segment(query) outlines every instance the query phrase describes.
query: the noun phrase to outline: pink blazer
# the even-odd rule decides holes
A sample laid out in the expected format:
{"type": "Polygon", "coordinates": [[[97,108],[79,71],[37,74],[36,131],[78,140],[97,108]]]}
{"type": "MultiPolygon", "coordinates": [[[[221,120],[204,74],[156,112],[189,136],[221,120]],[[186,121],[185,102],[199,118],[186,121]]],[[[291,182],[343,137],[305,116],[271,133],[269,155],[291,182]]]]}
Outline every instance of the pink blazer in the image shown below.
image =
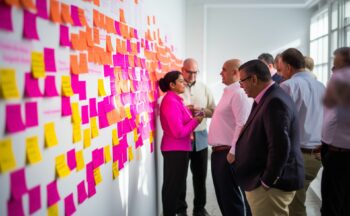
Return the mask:
{"type": "Polygon", "coordinates": [[[191,151],[192,147],[191,144],[191,140],[190,136],[199,123],[192,116],[189,110],[183,103],[182,98],[172,91],[168,91],[164,97],[161,103],[160,110],[160,118],[161,124],[163,131],[163,135],[161,145],[161,151],[191,151]]]}

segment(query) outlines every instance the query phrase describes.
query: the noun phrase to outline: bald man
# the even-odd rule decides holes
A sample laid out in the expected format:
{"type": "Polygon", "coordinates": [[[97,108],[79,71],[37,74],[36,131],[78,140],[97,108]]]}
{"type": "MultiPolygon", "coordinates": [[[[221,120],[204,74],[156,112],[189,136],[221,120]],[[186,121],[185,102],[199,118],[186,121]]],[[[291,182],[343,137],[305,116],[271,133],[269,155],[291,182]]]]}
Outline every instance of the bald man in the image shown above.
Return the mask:
{"type": "Polygon", "coordinates": [[[209,129],[208,142],[211,147],[212,145],[211,165],[212,175],[217,199],[221,212],[223,216],[242,215],[251,215],[250,209],[246,199],[244,191],[242,191],[236,182],[234,171],[231,165],[235,159],[235,150],[236,142],[241,131],[248,118],[253,102],[252,98],[249,98],[240,86],[239,81],[240,78],[239,73],[240,60],[236,59],[232,59],[226,61],[222,67],[221,73],[222,81],[226,86],[226,87],[212,117],[209,129]]]}
{"type": "MultiPolygon", "coordinates": [[[[198,73],[199,73],[197,61],[191,58],[184,60],[182,69],[182,73],[186,83],[185,91],[182,95],[185,104],[192,110],[194,114],[199,113],[204,114],[205,117],[200,125],[195,129],[193,142],[192,145],[192,150],[190,153],[190,167],[193,178],[194,198],[193,205],[194,207],[193,212],[193,216],[209,216],[208,212],[205,210],[206,198],[206,181],[208,157],[208,144],[207,140],[208,136],[207,131],[206,118],[211,117],[214,111],[215,105],[213,97],[206,85],[196,80],[198,73]]],[[[180,199],[177,210],[178,215],[187,215],[187,204],[185,199],[186,195],[186,189],[185,187],[180,196],[180,199]]]]}

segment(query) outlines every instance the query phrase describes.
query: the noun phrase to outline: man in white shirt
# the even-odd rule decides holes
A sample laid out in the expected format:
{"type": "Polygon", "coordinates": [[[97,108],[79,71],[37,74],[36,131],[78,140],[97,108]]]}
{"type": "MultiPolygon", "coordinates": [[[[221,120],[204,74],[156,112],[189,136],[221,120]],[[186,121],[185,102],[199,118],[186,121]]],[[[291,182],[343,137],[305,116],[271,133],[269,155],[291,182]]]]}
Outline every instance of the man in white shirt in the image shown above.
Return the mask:
{"type": "Polygon", "coordinates": [[[324,85],[313,77],[311,73],[305,70],[305,61],[304,57],[300,51],[294,48],[289,48],[282,53],[281,58],[282,60],[281,67],[282,77],[286,80],[279,85],[289,95],[290,95],[296,105],[299,119],[300,142],[301,150],[303,154],[305,171],[304,188],[297,191],[295,196],[289,208],[290,214],[292,216],[306,216],[305,200],[306,196],[306,192],[310,184],[317,175],[321,165],[320,157],[321,135],[323,116],[323,109],[322,100],[325,90],[324,85]]]}
{"type": "Polygon", "coordinates": [[[253,101],[252,99],[248,97],[238,82],[240,78],[238,69],[240,65],[240,60],[236,59],[232,59],[225,62],[223,66],[220,74],[222,77],[222,82],[227,86],[224,90],[223,94],[214,112],[209,129],[208,142],[213,151],[211,157],[212,176],[214,184],[217,199],[221,212],[223,216],[242,215],[252,215],[244,193],[237,184],[234,173],[230,164],[234,162],[235,156],[235,147],[237,139],[250,113],[253,101]]]}

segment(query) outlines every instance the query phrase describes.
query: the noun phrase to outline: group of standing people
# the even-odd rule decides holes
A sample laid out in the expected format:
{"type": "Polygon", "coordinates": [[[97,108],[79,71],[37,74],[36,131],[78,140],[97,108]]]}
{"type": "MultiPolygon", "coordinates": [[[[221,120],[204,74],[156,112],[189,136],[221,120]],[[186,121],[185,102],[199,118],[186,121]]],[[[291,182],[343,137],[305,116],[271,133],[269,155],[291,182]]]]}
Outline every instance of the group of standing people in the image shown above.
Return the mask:
{"type": "Polygon", "coordinates": [[[311,182],[316,176],[322,164],[324,168],[321,187],[322,201],[321,215],[350,215],[350,133],[350,82],[350,48],[344,47],[334,51],[334,73],[329,82],[327,88],[306,68],[306,59],[300,51],[294,48],[289,48],[275,58],[266,52],[257,58],[241,65],[240,59],[230,59],[224,63],[220,74],[225,88],[222,96],[216,107],[209,89],[202,83],[195,80],[199,70],[195,59],[185,59],[182,72],[176,71],[169,72],[159,82],[160,89],[166,93],[161,103],[160,110],[161,124],[164,132],[161,145],[161,149],[164,160],[164,172],[162,194],[163,212],[164,216],[187,215],[186,192],[186,182],[188,167],[192,170],[194,194],[194,216],[209,215],[205,208],[206,200],[206,190],[205,185],[207,170],[208,144],[212,147],[211,164],[212,175],[216,196],[222,215],[252,215],[256,216],[293,215],[306,215],[305,200],[307,190],[311,182]],[[212,117],[207,134],[205,119],[212,117]]]}

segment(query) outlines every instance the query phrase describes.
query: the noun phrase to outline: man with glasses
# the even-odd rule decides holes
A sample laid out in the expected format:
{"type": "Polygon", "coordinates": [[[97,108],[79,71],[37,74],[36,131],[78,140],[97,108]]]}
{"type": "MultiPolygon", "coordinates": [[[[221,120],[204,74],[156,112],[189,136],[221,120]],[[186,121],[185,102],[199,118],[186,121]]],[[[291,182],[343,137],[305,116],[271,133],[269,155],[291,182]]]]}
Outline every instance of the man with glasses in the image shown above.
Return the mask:
{"type": "MultiPolygon", "coordinates": [[[[190,152],[190,167],[193,177],[194,199],[194,203],[193,216],[206,216],[210,214],[205,210],[206,198],[206,181],[208,157],[208,136],[207,131],[206,118],[211,117],[214,111],[215,105],[213,97],[207,86],[196,80],[198,72],[199,74],[197,61],[191,58],[189,58],[184,61],[182,69],[182,73],[186,83],[185,91],[182,95],[185,104],[190,108],[194,115],[204,115],[205,117],[200,125],[195,130],[192,146],[192,152],[190,152]]],[[[187,215],[186,191],[185,187],[180,196],[180,200],[177,206],[177,215],[187,215]]]]}
{"type": "Polygon", "coordinates": [[[233,164],[236,175],[237,182],[246,192],[247,199],[254,216],[273,216],[288,215],[288,206],[292,201],[296,191],[302,188],[304,175],[303,162],[300,145],[298,117],[295,105],[291,98],[275,83],[271,79],[271,75],[266,65],[259,60],[252,60],[245,63],[239,68],[240,79],[240,84],[249,97],[254,98],[253,108],[244,127],[236,143],[236,150],[235,161],[233,164]]]}

